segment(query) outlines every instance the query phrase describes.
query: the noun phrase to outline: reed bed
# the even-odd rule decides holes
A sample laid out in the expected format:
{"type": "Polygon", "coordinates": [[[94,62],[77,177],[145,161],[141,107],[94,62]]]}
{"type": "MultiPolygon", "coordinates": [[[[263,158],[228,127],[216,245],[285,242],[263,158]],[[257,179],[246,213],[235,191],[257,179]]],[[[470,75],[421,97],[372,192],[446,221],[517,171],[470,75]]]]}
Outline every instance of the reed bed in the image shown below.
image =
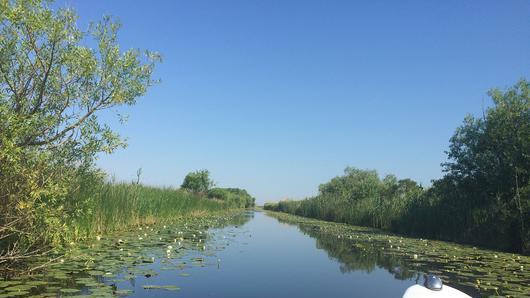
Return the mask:
{"type": "Polygon", "coordinates": [[[180,189],[151,187],[138,184],[122,183],[105,183],[94,186],[86,187],[73,194],[76,202],[83,202],[88,206],[79,206],[83,213],[73,217],[70,221],[69,233],[71,233],[67,239],[79,239],[107,233],[140,225],[168,222],[181,217],[203,215],[230,209],[229,205],[222,201],[210,199],[190,193],[180,189]]]}

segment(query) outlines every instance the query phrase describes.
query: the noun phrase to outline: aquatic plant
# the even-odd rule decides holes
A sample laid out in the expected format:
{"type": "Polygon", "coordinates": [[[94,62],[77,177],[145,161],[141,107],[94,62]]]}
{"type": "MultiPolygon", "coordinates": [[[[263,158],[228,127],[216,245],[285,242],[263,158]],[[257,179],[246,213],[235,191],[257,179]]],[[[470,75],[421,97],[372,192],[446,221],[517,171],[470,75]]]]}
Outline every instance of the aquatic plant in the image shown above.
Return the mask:
{"type": "Polygon", "coordinates": [[[438,275],[448,284],[464,291],[475,297],[501,296],[506,297],[526,297],[530,295],[530,273],[528,269],[530,265],[530,257],[521,255],[482,249],[476,247],[441,241],[407,237],[388,233],[377,229],[330,222],[296,216],[290,214],[267,211],[267,214],[284,223],[297,225],[302,232],[317,239],[317,247],[328,252],[329,256],[338,260],[341,264],[341,271],[364,271],[369,272],[378,267],[384,268],[398,279],[404,279],[419,278],[426,273],[438,275]]]}
{"type": "Polygon", "coordinates": [[[163,224],[143,224],[137,228],[115,232],[99,239],[89,239],[67,247],[56,249],[52,256],[31,259],[32,267],[40,267],[29,274],[6,280],[0,280],[0,297],[51,297],[75,295],[83,295],[93,297],[106,297],[125,296],[133,294],[126,282],[135,281],[140,277],[149,278],[139,288],[146,291],[179,291],[178,285],[170,284],[155,284],[158,270],[174,270],[181,279],[190,276],[188,270],[195,267],[218,266],[216,253],[224,248],[226,244],[220,237],[213,235],[216,229],[231,225],[241,225],[250,219],[249,215],[237,209],[219,214],[211,214],[200,217],[185,217],[169,219],[163,224]],[[173,247],[174,239],[182,239],[178,247],[173,247]],[[137,235],[141,231],[144,236],[140,242],[137,235]],[[50,263],[48,257],[53,257],[54,261],[50,263]],[[172,251],[168,255],[167,250],[172,251]],[[39,266],[45,264],[44,268],[39,266]]]}

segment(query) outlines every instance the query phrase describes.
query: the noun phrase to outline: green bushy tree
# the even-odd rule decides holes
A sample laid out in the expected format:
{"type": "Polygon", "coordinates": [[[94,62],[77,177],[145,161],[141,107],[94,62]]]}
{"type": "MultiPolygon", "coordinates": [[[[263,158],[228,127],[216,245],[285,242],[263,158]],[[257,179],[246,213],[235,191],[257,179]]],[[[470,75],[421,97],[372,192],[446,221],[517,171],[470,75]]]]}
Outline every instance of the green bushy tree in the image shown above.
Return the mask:
{"type": "Polygon", "coordinates": [[[240,208],[249,208],[255,206],[255,200],[246,190],[237,188],[214,188],[208,191],[208,198],[221,200],[228,204],[228,205],[233,206],[240,208]]]}
{"type": "Polygon", "coordinates": [[[15,259],[22,254],[30,253],[29,249],[43,242],[56,241],[64,225],[64,218],[73,215],[66,212],[68,193],[78,185],[80,175],[93,175],[92,163],[98,152],[110,152],[126,144],[113,130],[98,118],[98,112],[125,105],[132,105],[154,82],[151,78],[155,63],[160,59],[157,54],[135,50],[121,51],[117,41],[118,25],[108,18],[93,24],[85,32],[76,26],[77,16],[71,9],[50,9],[51,1],[37,0],[0,0],[0,242],[0,262],[15,259]],[[45,230],[49,233],[34,232],[45,230]]]}
{"type": "Polygon", "coordinates": [[[489,92],[494,105],[485,111],[483,117],[468,116],[452,137],[448,153],[449,162],[443,164],[446,175],[443,183],[436,184],[445,189],[447,194],[442,196],[443,205],[458,206],[457,214],[463,219],[461,228],[466,232],[463,236],[481,243],[495,241],[505,249],[530,252],[530,235],[528,230],[530,221],[530,195],[528,191],[530,178],[530,82],[522,80],[506,91],[495,89],[489,92]]]}
{"type": "Polygon", "coordinates": [[[418,236],[471,243],[506,250],[530,254],[530,83],[524,79],[505,91],[495,89],[488,92],[494,104],[485,111],[482,117],[467,116],[461,126],[457,128],[450,142],[447,162],[442,165],[445,173],[443,178],[433,181],[433,185],[425,190],[413,180],[408,179],[398,180],[393,174],[380,179],[376,172],[347,168],[343,176],[336,177],[319,187],[319,194],[315,197],[300,201],[283,201],[276,204],[267,204],[265,209],[287,212],[305,216],[360,225],[366,225],[418,236]]]}
{"type": "Polygon", "coordinates": [[[214,186],[214,182],[211,180],[209,170],[197,170],[199,171],[192,172],[187,174],[181,186],[184,189],[194,193],[205,195],[207,194],[210,188],[214,186]]]}

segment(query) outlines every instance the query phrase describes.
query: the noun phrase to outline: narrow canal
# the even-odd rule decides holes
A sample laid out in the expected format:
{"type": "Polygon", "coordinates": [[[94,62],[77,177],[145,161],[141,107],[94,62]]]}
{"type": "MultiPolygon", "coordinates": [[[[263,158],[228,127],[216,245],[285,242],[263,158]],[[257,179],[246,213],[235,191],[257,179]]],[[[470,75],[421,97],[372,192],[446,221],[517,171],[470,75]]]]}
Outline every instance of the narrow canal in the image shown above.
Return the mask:
{"type": "MultiPolygon", "coordinates": [[[[140,297],[268,297],[284,298],[300,297],[313,298],[334,297],[401,297],[407,287],[422,282],[424,273],[436,273],[447,283],[474,297],[498,296],[525,297],[529,295],[529,278],[530,257],[498,252],[444,242],[389,235],[373,229],[324,222],[282,214],[249,211],[234,216],[185,220],[161,226],[143,226],[127,232],[117,233],[72,246],[62,259],[41,273],[0,281],[0,297],[113,297],[117,296],[140,297]]],[[[47,260],[35,260],[37,264],[47,260]]]]}

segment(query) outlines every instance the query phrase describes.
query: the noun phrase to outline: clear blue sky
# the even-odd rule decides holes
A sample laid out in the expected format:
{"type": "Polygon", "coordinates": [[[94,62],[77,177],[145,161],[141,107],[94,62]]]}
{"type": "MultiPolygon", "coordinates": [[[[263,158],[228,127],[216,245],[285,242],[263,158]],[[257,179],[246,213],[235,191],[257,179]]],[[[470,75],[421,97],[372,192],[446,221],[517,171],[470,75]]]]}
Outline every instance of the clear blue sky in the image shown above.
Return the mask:
{"type": "Polygon", "coordinates": [[[109,156],[101,156],[97,164],[120,180],[131,180],[139,166],[143,168],[143,182],[149,184],[178,186],[187,172],[198,169],[209,169],[218,185],[242,187],[258,198],[258,203],[286,198],[302,198],[316,193],[318,185],[341,173],[346,166],[377,169],[380,174],[394,173],[399,177],[409,177],[426,184],[442,175],[440,165],[444,160],[449,138],[466,114],[480,115],[483,105],[491,104],[485,92],[492,87],[506,88],[522,77],[530,78],[530,2],[526,0],[514,1],[428,1],[248,1],[103,1],[59,0],[56,4],[73,6],[80,15],[80,27],[107,14],[118,17],[123,24],[120,36],[121,47],[156,50],[165,57],[155,74],[163,83],[153,87],[134,107],[124,110],[130,117],[126,125],[118,127],[119,132],[129,139],[129,147],[109,156]]]}

